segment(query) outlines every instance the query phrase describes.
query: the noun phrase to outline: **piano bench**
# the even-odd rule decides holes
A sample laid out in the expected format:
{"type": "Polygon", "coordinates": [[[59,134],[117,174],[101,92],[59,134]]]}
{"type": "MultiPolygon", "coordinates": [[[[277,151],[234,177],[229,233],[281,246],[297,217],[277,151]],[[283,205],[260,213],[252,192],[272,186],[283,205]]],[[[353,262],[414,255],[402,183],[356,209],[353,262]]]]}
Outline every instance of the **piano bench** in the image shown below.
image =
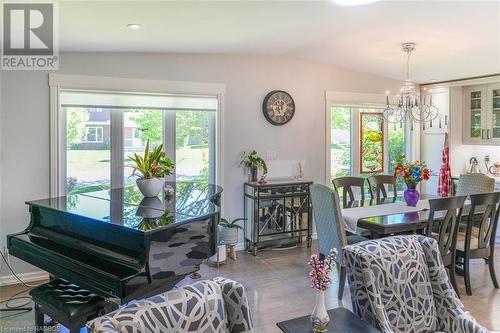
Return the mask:
{"type": "Polygon", "coordinates": [[[116,305],[89,291],[81,288],[62,279],[57,279],[30,290],[30,294],[35,305],[35,325],[40,328],[45,326],[44,315],[47,315],[55,321],[69,329],[70,333],[80,332],[80,328],[85,326],[86,322],[97,317],[110,312],[116,307],[116,305]]]}

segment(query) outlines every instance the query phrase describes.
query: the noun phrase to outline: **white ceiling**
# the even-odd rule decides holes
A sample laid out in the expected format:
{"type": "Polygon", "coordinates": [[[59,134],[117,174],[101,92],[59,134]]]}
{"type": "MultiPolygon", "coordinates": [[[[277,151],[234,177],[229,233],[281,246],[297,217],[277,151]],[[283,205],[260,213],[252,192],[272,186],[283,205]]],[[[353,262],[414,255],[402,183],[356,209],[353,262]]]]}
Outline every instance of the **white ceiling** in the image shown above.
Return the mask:
{"type": "Polygon", "coordinates": [[[401,79],[404,77],[404,57],[400,49],[401,42],[413,41],[417,43],[417,49],[412,59],[412,78],[418,82],[427,82],[431,79],[444,80],[500,73],[500,0],[484,1],[384,1],[361,6],[344,7],[335,5],[332,1],[310,1],[68,1],[60,2],[60,49],[66,51],[172,52],[181,53],[254,54],[279,55],[326,63],[374,74],[401,79]],[[130,23],[139,23],[143,27],[138,30],[130,30],[125,26],[130,23]]]}

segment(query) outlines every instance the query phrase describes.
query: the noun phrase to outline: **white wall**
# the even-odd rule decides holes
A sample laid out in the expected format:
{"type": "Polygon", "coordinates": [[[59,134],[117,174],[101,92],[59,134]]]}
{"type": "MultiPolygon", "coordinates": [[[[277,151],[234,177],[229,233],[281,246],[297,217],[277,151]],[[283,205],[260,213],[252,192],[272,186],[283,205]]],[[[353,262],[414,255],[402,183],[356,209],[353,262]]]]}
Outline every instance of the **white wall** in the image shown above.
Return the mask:
{"type": "MultiPolygon", "coordinates": [[[[60,73],[216,83],[226,83],[224,131],[224,216],[233,218],[243,215],[242,200],[242,184],[246,177],[237,165],[239,154],[242,150],[255,149],[263,155],[268,150],[277,151],[277,159],[306,159],[305,176],[313,181],[322,182],[325,172],[325,90],[371,93],[382,93],[387,90],[396,91],[401,82],[333,67],[281,57],[161,54],[68,53],[61,55],[60,73]],[[296,113],[292,121],[284,126],[276,127],[267,123],[261,112],[261,104],[265,94],[274,89],[281,89],[289,92],[296,101],[296,113]]],[[[36,71],[10,71],[1,73],[1,166],[1,206],[1,239],[2,249],[7,234],[22,230],[28,225],[29,217],[25,201],[49,196],[49,94],[47,73],[36,71]]],[[[32,271],[32,267],[14,260],[15,270],[21,273],[32,271]]],[[[8,274],[4,267],[0,275],[8,274]]]]}

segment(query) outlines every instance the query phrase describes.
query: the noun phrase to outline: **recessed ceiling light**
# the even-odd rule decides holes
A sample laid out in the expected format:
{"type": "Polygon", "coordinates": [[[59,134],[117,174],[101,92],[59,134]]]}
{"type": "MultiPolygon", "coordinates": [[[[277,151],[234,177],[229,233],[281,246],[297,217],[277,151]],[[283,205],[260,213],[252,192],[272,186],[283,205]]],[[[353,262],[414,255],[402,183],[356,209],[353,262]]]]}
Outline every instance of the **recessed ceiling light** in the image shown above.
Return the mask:
{"type": "Polygon", "coordinates": [[[127,27],[132,30],[137,30],[141,28],[141,25],[136,23],[130,23],[132,24],[127,24],[127,27]]]}
{"type": "Polygon", "coordinates": [[[363,5],[380,1],[381,0],[332,0],[335,4],[343,6],[354,6],[363,5]]]}

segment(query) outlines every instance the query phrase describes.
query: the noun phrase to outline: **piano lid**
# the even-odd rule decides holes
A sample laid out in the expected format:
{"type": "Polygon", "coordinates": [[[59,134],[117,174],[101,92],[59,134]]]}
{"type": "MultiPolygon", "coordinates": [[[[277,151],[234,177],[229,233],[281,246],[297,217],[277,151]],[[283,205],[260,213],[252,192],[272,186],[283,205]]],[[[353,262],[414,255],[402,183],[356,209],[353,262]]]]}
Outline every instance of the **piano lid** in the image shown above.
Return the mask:
{"type": "Polygon", "coordinates": [[[149,231],[176,223],[186,222],[194,219],[212,215],[220,211],[217,205],[218,197],[223,189],[218,186],[199,182],[180,181],[166,183],[175,189],[175,194],[171,197],[159,195],[153,198],[144,198],[135,184],[122,188],[70,195],[27,202],[28,205],[51,209],[106,223],[111,223],[132,229],[143,231],[149,231]]]}

